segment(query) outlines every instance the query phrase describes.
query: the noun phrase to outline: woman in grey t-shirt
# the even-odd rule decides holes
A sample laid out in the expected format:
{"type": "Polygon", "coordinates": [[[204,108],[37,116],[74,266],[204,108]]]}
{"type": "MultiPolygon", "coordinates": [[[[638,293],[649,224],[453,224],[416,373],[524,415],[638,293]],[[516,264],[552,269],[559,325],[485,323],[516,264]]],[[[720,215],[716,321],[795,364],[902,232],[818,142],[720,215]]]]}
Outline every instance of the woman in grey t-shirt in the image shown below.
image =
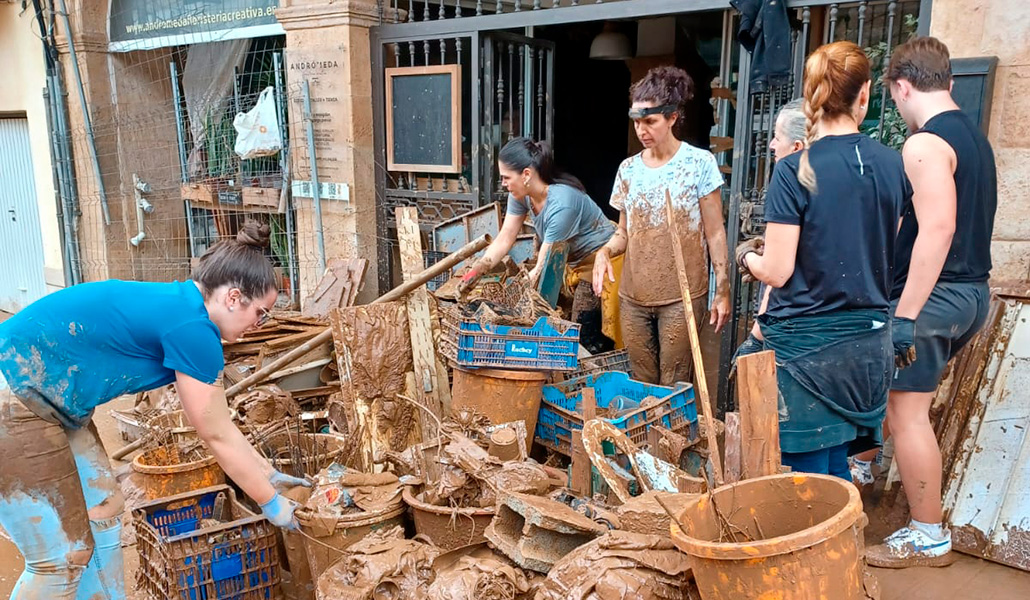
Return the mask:
{"type": "MultiPolygon", "coordinates": [[[[572,319],[581,323],[581,341],[588,350],[595,352],[613,349],[612,342],[601,337],[603,331],[613,341],[618,334],[601,325],[600,311],[603,302],[592,291],[590,278],[594,255],[614,234],[615,226],[588,195],[579,179],[554,169],[552,152],[549,144],[521,137],[510,140],[499,153],[498,166],[502,184],[509,192],[506,215],[501,229],[496,238],[463,278],[462,289],[467,289],[483,274],[489,271],[510,251],[526,219],[530,218],[540,245],[538,256],[545,257],[554,244],[568,243],[568,268],[574,272],[586,269],[575,290],[572,312],[572,319]]],[[[545,261],[539,259],[530,273],[531,281],[537,282],[545,261]]],[[[605,318],[614,326],[618,321],[614,318],[605,318]]]]}

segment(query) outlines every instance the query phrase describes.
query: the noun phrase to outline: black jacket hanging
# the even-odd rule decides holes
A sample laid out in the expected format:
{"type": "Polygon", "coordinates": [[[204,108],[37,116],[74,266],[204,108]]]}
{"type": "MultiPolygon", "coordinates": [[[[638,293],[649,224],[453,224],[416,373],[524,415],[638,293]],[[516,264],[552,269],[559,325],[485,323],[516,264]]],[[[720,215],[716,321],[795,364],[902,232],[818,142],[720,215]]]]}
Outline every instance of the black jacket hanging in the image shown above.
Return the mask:
{"type": "Polygon", "coordinates": [[[792,67],[791,36],[791,27],[785,0],[731,0],[730,4],[741,13],[741,18],[738,39],[742,46],[751,53],[751,93],[767,92],[770,88],[789,83],[792,67]]]}

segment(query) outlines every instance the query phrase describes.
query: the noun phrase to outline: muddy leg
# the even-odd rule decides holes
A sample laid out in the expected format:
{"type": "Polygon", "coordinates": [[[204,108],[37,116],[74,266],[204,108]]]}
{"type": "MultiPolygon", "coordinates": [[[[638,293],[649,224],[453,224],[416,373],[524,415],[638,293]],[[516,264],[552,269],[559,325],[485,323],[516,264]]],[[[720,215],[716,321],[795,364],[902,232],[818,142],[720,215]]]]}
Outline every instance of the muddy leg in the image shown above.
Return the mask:
{"type": "MultiPolygon", "coordinates": [[[[688,328],[682,302],[678,302],[658,308],[658,322],[660,378],[659,384],[672,387],[676,382],[693,382],[693,363],[688,328]]],[[[707,323],[707,298],[703,297],[693,300],[693,307],[699,334],[703,323],[707,323]]]]}
{"type": "Polygon", "coordinates": [[[74,599],[83,572],[93,555],[94,542],[90,529],[86,506],[74,460],[65,430],[60,425],[43,420],[30,411],[7,390],[0,390],[0,524],[9,535],[25,558],[26,566],[11,595],[12,600],[74,599]]]}
{"type": "Polygon", "coordinates": [[[106,453],[101,443],[94,423],[90,422],[85,428],[68,432],[69,444],[74,456],[87,508],[95,544],[94,553],[80,581],[77,598],[83,600],[119,600],[125,598],[125,586],[121,543],[122,519],[124,500],[106,453]]]}
{"type": "Polygon", "coordinates": [[[658,383],[659,379],[658,366],[658,354],[659,350],[656,326],[656,321],[652,308],[639,305],[620,297],[620,319],[623,338],[628,352],[634,379],[648,383],[658,383]]]}

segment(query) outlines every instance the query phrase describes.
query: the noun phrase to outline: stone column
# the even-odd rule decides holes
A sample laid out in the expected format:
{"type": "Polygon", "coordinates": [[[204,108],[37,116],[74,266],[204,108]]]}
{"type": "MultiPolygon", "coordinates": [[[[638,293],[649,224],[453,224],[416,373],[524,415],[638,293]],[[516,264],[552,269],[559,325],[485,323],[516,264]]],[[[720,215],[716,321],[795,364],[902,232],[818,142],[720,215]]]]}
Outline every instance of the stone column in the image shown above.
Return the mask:
{"type": "MultiPolygon", "coordinates": [[[[371,0],[286,0],[284,6],[276,11],[276,17],[287,32],[285,60],[289,107],[292,180],[311,181],[311,173],[306,124],[303,118],[303,81],[308,80],[312,108],[316,162],[319,182],[345,185],[349,196],[347,200],[322,199],[321,206],[326,262],[335,258],[366,258],[370,263],[358,302],[367,302],[377,295],[377,242],[372,109],[372,73],[368,30],[380,23],[380,8],[371,0]]],[[[322,274],[318,270],[318,250],[313,200],[295,195],[301,297],[303,301],[314,290],[322,274]]]]}

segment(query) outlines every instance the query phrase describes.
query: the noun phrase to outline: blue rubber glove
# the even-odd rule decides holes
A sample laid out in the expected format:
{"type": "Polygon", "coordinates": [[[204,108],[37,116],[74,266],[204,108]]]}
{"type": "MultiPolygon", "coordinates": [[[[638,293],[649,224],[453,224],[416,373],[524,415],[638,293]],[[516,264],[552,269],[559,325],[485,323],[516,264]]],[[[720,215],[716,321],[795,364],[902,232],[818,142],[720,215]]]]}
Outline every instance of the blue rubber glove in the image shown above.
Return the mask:
{"type": "Polygon", "coordinates": [[[300,486],[310,488],[312,487],[312,483],[305,479],[291,476],[283,473],[275,469],[268,479],[277,492],[283,493],[294,487],[300,486]]]}
{"type": "Polygon", "coordinates": [[[295,502],[286,498],[277,492],[272,499],[260,506],[263,515],[273,524],[284,529],[296,531],[300,527],[295,517],[294,513],[299,505],[295,502]]]}

